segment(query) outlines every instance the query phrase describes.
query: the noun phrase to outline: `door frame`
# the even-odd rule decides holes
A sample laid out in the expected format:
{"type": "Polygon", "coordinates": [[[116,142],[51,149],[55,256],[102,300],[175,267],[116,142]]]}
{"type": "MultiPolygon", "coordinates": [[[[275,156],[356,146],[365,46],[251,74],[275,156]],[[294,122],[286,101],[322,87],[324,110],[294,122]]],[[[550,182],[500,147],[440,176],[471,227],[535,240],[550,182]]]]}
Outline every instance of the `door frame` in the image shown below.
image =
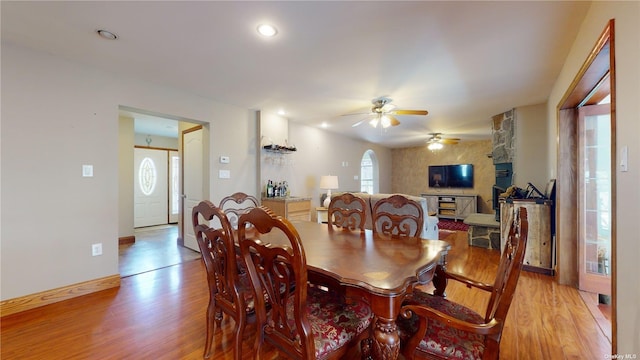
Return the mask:
{"type": "Polygon", "coordinates": [[[609,93],[611,98],[611,238],[611,294],[612,316],[611,321],[612,339],[612,353],[617,353],[617,248],[616,201],[617,197],[616,182],[616,103],[615,42],[614,19],[610,19],[605,27],[596,43],[557,106],[557,186],[556,190],[557,258],[557,277],[558,283],[578,287],[578,235],[577,170],[577,153],[578,149],[577,124],[579,106],[597,104],[609,93]]]}

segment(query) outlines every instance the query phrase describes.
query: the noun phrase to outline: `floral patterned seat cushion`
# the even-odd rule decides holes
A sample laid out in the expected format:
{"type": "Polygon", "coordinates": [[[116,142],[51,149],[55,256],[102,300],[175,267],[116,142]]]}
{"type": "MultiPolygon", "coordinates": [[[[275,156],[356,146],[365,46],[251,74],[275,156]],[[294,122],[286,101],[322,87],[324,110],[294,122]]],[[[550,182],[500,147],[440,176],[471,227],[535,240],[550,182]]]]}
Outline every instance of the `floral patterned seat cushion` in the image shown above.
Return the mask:
{"type": "MultiPolygon", "coordinates": [[[[481,359],[484,351],[484,336],[470,333],[449,327],[441,322],[429,319],[426,335],[420,342],[418,347],[419,351],[453,359],[469,360],[474,359],[481,359]]],[[[434,296],[421,291],[417,291],[404,303],[409,304],[420,304],[435,309],[464,321],[477,324],[485,323],[483,317],[472,310],[438,296],[434,296]]],[[[418,318],[415,314],[411,319],[398,318],[398,323],[401,339],[406,341],[418,328],[418,318]]]]}
{"type": "MultiPolygon", "coordinates": [[[[363,332],[370,326],[373,316],[371,308],[363,300],[348,298],[346,299],[337,293],[320,289],[311,285],[308,289],[307,302],[307,313],[314,339],[316,359],[321,359],[349,342],[363,332]]],[[[286,308],[290,326],[294,327],[293,303],[291,301],[286,308]]]]}

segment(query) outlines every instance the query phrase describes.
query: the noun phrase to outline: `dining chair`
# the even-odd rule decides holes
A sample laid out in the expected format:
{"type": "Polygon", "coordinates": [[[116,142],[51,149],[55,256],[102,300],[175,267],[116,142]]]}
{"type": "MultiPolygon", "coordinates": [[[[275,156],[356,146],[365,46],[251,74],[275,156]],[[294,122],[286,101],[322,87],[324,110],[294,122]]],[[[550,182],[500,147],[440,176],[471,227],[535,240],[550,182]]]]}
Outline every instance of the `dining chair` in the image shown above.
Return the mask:
{"type": "Polygon", "coordinates": [[[366,202],[361,198],[356,196],[351,193],[343,193],[332,198],[328,208],[328,227],[337,227],[351,230],[360,229],[360,231],[364,231],[366,218],[366,202]]]}
{"type": "Polygon", "coordinates": [[[359,298],[343,298],[339,293],[328,291],[308,284],[306,257],[297,229],[287,220],[260,207],[252,209],[247,213],[240,216],[238,236],[242,255],[246,264],[254,294],[266,294],[262,296],[255,296],[256,323],[258,331],[254,346],[255,351],[254,358],[261,360],[263,344],[267,342],[291,359],[336,359],[342,357],[365,336],[373,318],[372,309],[359,298]],[[259,239],[268,233],[282,238],[288,245],[275,245],[259,239]],[[267,309],[265,298],[270,302],[267,309]]]}
{"type": "Polygon", "coordinates": [[[399,194],[396,194],[379,200],[373,205],[372,212],[372,227],[374,233],[381,233],[393,237],[419,237],[422,232],[424,221],[424,214],[421,205],[417,202],[399,194]]]}
{"type": "Polygon", "coordinates": [[[219,207],[224,211],[228,218],[233,228],[237,230],[237,225],[239,216],[244,213],[248,211],[252,208],[260,206],[260,204],[257,198],[251,195],[249,195],[243,192],[237,192],[233,194],[225,197],[220,201],[219,207]]]}
{"type": "Polygon", "coordinates": [[[397,322],[401,334],[402,352],[406,359],[410,360],[418,358],[439,359],[498,359],[502,331],[521,271],[528,235],[528,223],[526,209],[521,207],[513,214],[508,237],[499,265],[496,278],[493,285],[475,281],[462,275],[445,272],[445,278],[461,282],[470,288],[475,288],[491,293],[484,316],[460,304],[447,300],[443,297],[433,295],[417,290],[404,302],[397,322]]]}
{"type": "Polygon", "coordinates": [[[220,328],[224,313],[233,318],[235,322],[235,327],[233,343],[234,349],[234,359],[238,360],[242,358],[242,335],[249,316],[254,316],[253,295],[244,264],[241,260],[236,249],[232,227],[225,213],[208,200],[203,200],[192,210],[192,220],[196,238],[206,270],[209,290],[209,300],[207,311],[206,340],[204,354],[204,358],[210,358],[214,333],[220,328]],[[203,221],[214,223],[218,227],[211,227],[203,221]]]}

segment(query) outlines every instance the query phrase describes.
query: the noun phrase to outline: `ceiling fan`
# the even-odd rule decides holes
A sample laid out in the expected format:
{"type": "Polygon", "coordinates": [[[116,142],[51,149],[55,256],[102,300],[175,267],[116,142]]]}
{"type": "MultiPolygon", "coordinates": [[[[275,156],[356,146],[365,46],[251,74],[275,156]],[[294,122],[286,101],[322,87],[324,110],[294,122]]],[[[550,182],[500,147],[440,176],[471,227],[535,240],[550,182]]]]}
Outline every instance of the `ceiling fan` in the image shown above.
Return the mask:
{"type": "MultiPolygon", "coordinates": [[[[396,109],[396,105],[392,104],[392,99],[385,97],[379,97],[372,100],[373,107],[372,107],[368,117],[359,121],[352,125],[352,127],[356,127],[368,120],[370,125],[375,128],[380,124],[384,128],[392,126],[396,126],[400,124],[400,121],[394,115],[427,115],[429,111],[423,110],[406,110],[396,109]]],[[[349,115],[356,115],[354,114],[346,114],[349,115]]]]}
{"type": "Polygon", "coordinates": [[[456,145],[461,140],[458,138],[443,138],[441,133],[430,133],[431,137],[427,141],[427,146],[429,150],[435,151],[439,150],[443,148],[443,144],[449,144],[456,145]]]}

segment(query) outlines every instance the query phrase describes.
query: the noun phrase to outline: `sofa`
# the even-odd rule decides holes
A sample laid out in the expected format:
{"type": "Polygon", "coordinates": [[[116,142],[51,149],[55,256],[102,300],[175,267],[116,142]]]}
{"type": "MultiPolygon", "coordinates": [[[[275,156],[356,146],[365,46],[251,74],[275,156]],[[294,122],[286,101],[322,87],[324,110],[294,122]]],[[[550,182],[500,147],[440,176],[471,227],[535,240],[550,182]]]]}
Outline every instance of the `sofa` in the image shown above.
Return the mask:
{"type": "MultiPolygon", "coordinates": [[[[439,239],[438,224],[438,216],[428,216],[427,202],[426,198],[403,194],[399,194],[417,202],[421,205],[424,216],[424,227],[421,233],[421,237],[427,239],[439,239]]],[[[352,195],[362,198],[365,202],[365,213],[366,217],[365,226],[366,229],[372,229],[372,210],[378,200],[394,195],[395,194],[372,194],[357,192],[353,192],[352,195]]],[[[332,194],[332,198],[341,195],[343,192],[336,192],[332,194]]]]}

